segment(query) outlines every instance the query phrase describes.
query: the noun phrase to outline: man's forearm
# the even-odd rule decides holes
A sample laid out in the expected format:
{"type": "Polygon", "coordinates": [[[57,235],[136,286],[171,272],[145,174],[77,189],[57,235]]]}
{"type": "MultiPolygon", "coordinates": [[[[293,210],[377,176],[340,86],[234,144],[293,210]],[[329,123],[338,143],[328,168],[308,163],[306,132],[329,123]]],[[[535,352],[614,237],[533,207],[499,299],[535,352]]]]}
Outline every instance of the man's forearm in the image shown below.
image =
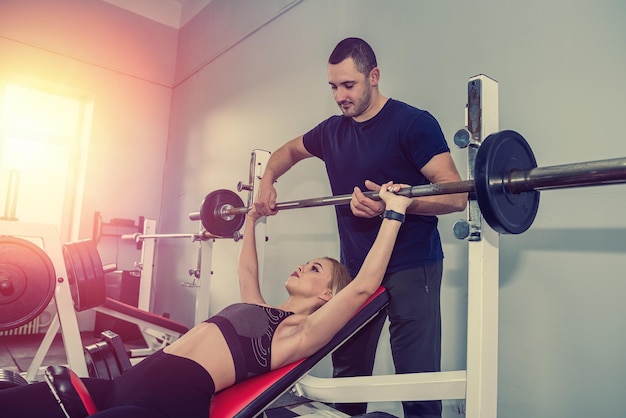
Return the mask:
{"type": "Polygon", "coordinates": [[[432,196],[428,196],[413,198],[411,204],[407,209],[407,213],[428,216],[434,216],[447,214],[461,211],[465,209],[467,205],[467,193],[459,193],[456,194],[432,196]]]}
{"type": "Polygon", "coordinates": [[[263,176],[261,180],[264,181],[274,182],[292,167],[301,160],[313,156],[304,148],[302,135],[288,142],[273,152],[268,160],[263,176]]]}

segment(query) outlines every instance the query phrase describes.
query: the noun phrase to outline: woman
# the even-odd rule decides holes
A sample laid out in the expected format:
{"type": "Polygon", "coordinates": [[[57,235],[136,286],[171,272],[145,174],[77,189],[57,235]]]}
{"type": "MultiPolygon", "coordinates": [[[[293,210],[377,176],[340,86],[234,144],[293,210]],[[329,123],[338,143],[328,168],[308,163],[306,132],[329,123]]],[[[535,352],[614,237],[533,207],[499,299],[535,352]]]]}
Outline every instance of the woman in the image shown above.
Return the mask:
{"type": "MultiPolygon", "coordinates": [[[[115,380],[82,379],[100,412],[91,416],[99,418],[149,418],[208,417],[211,399],[214,393],[252,376],[276,369],[312,354],[328,342],[348,321],[380,285],[407,207],[411,199],[393,194],[401,187],[390,182],[381,187],[380,196],[387,208],[378,235],[357,276],[347,284],[349,277],[342,265],[329,258],[318,258],[299,266],[286,281],[288,299],[276,308],[267,305],[261,294],[258,279],[254,226],[259,217],[253,209],[248,213],[239,262],[239,279],[242,303],[231,305],[210,319],[196,326],[174,343],[145,359],[115,380]]],[[[0,409],[3,417],[38,418],[66,418],[45,382],[0,391],[0,409]]]]}

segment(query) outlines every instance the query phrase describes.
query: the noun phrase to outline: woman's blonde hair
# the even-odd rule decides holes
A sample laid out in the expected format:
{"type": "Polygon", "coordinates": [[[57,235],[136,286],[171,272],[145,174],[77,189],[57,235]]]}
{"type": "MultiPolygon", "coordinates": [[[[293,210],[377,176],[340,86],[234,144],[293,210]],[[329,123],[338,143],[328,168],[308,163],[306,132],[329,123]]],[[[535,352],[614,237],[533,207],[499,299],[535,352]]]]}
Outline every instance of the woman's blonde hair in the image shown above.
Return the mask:
{"type": "Polygon", "coordinates": [[[331,257],[324,257],[324,259],[329,260],[332,264],[332,268],[330,288],[331,288],[333,295],[337,294],[341,290],[352,280],[352,278],[348,270],[345,266],[335,259],[331,257]]]}

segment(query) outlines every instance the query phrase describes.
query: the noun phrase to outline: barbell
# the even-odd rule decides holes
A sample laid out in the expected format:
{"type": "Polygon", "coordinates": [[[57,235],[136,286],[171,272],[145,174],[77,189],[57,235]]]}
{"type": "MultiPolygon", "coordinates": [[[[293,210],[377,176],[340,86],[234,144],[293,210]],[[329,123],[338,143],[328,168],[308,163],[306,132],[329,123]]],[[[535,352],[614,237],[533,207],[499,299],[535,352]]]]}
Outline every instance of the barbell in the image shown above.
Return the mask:
{"type": "MultiPolygon", "coordinates": [[[[416,197],[463,193],[469,193],[470,199],[476,200],[486,222],[499,233],[518,234],[525,232],[532,224],[537,214],[539,203],[539,191],[544,190],[626,183],[626,158],[620,158],[543,167],[538,167],[530,145],[518,132],[506,130],[488,136],[480,145],[475,159],[474,179],[455,182],[429,184],[402,188],[397,194],[409,197],[416,197]]],[[[189,213],[190,220],[199,221],[208,232],[217,236],[226,237],[235,235],[243,225],[248,208],[237,194],[227,189],[219,189],[208,194],[202,202],[200,211],[189,213]]],[[[277,210],[348,204],[352,198],[351,194],[276,203],[277,210]]],[[[381,200],[377,192],[368,191],[363,194],[375,200],[381,200]]]]}

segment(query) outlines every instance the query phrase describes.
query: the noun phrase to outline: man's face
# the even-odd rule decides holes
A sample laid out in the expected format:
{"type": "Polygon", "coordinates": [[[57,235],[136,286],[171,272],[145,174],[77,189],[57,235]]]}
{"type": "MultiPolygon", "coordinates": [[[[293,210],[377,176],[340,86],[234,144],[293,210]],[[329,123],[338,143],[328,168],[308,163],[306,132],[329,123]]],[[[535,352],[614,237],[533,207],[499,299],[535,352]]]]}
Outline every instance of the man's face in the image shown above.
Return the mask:
{"type": "Polygon", "coordinates": [[[369,77],[357,70],[352,59],[353,58],[349,58],[337,64],[328,64],[328,78],[335,100],[345,117],[357,118],[369,109],[372,99],[372,86],[370,83],[369,77]]]}

